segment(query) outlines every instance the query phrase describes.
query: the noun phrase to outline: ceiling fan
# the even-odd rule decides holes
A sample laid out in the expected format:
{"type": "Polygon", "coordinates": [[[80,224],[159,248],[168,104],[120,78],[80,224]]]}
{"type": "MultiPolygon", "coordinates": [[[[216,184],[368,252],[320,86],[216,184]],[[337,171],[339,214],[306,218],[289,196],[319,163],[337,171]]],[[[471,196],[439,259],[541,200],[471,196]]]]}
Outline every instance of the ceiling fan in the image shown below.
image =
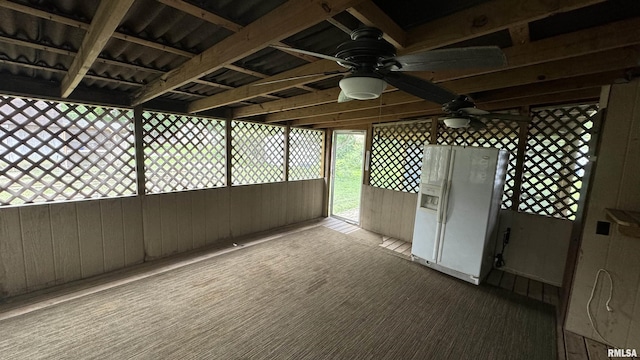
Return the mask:
{"type": "MultiPolygon", "coordinates": [[[[341,90],[337,102],[344,102],[352,100],[368,100],[378,98],[388,84],[408,93],[443,106],[443,110],[450,115],[452,126],[463,127],[469,126],[478,127],[485,124],[478,118],[490,115],[494,118],[501,118],[506,114],[491,113],[478,109],[468,96],[459,95],[429,81],[405,74],[412,71],[435,71],[439,70],[498,67],[506,65],[506,58],[500,48],[495,46],[470,47],[432,50],[397,56],[395,47],[382,38],[384,32],[374,27],[362,27],[351,32],[351,39],[339,45],[334,56],[288,47],[272,45],[272,47],[285,51],[300,53],[334,61],[348,70],[324,73],[322,75],[347,74],[339,83],[341,90]]],[[[259,83],[264,84],[320,75],[315,74],[267,82],[259,83]]]]}
{"type": "Polygon", "coordinates": [[[444,104],[442,108],[444,112],[446,112],[448,116],[442,119],[446,126],[452,128],[464,128],[469,127],[475,130],[481,130],[486,128],[486,124],[480,119],[496,119],[518,121],[525,121],[530,119],[527,116],[508,114],[496,112],[491,112],[477,108],[471,98],[465,95],[458,95],[455,99],[444,104]]]}

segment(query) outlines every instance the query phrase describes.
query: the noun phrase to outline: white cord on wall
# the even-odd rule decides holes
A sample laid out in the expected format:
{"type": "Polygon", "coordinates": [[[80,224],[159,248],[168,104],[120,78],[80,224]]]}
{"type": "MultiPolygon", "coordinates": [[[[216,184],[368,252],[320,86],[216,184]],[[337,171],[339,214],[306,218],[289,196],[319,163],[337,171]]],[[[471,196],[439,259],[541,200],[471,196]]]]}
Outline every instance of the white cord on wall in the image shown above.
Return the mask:
{"type": "Polygon", "coordinates": [[[613,310],[610,305],[610,302],[612,298],[613,287],[613,283],[612,278],[610,274],[607,270],[601,268],[597,272],[594,282],[590,297],[587,303],[587,312],[588,318],[592,327],[597,335],[601,338],[606,345],[614,346],[604,338],[598,330],[593,321],[590,311],[590,305],[593,299],[598,282],[601,271],[602,272],[606,273],[609,278],[611,286],[610,285],[609,297],[605,305],[608,312],[612,312],[613,310]]]}

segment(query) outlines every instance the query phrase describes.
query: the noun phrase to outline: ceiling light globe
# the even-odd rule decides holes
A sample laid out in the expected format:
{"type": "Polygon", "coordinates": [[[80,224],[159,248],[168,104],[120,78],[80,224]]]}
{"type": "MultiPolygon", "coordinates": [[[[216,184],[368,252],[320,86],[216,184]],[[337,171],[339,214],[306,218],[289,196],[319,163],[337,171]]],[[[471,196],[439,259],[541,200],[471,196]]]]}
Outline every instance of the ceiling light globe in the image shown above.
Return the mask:
{"type": "Polygon", "coordinates": [[[446,126],[450,128],[461,128],[468,127],[470,122],[470,119],[466,118],[446,118],[443,120],[446,126]]]}
{"type": "Polygon", "coordinates": [[[383,79],[372,77],[353,76],[351,77],[346,77],[339,81],[339,85],[346,96],[353,99],[362,100],[366,100],[378,98],[387,86],[387,84],[383,79]]]}

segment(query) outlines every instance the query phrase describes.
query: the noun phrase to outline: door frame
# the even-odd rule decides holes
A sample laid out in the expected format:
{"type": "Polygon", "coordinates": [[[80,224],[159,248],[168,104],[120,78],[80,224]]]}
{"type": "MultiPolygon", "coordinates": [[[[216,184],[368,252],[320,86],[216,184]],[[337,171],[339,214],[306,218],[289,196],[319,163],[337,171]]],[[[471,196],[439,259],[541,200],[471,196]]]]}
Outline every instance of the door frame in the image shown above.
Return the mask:
{"type": "Polygon", "coordinates": [[[362,205],[362,189],[365,172],[364,170],[366,166],[366,150],[367,130],[334,130],[332,133],[331,156],[331,165],[329,177],[330,181],[328,213],[329,217],[333,217],[355,225],[360,225],[362,205]],[[360,182],[361,189],[359,195],[360,198],[358,207],[358,218],[355,222],[351,219],[347,219],[333,214],[333,203],[334,197],[335,175],[336,153],[337,140],[336,139],[339,134],[360,134],[364,136],[364,140],[362,154],[362,164],[360,182]]]}

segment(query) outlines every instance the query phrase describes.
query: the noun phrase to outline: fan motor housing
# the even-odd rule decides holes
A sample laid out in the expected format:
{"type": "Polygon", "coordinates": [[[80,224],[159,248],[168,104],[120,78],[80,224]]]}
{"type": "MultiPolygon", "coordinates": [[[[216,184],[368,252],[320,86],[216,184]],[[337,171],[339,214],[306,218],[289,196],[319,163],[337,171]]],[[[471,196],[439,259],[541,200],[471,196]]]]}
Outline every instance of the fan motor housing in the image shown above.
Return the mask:
{"type": "MultiPolygon", "coordinates": [[[[338,46],[337,51],[335,56],[350,62],[358,64],[357,70],[373,70],[379,67],[380,63],[380,59],[390,58],[396,55],[396,48],[382,38],[383,33],[379,29],[368,27],[363,27],[352,32],[351,36],[353,40],[345,42],[338,46]]],[[[353,67],[345,64],[339,64],[345,67],[351,68],[353,67]]]]}

